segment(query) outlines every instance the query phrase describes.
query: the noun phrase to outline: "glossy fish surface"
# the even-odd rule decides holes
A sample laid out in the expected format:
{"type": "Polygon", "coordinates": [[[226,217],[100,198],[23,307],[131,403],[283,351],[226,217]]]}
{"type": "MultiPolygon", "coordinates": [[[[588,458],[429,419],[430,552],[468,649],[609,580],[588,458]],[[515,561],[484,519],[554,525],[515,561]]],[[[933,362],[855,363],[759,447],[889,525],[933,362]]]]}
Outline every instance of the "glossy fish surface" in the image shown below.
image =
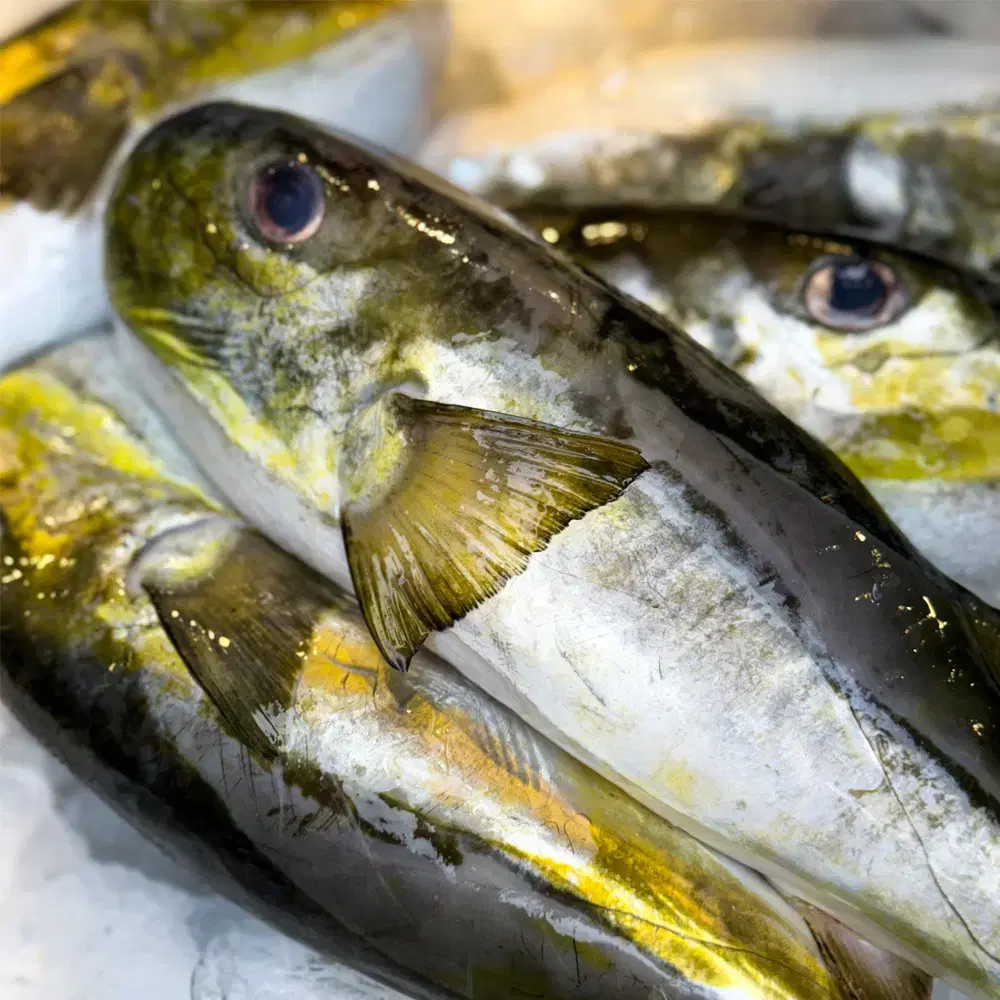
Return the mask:
{"type": "Polygon", "coordinates": [[[106,186],[118,162],[141,131],[165,111],[212,95],[255,100],[312,116],[404,150],[413,150],[430,126],[429,99],[443,51],[445,25],[440,4],[368,0],[89,0],[75,3],[0,46],[0,271],[0,312],[18,321],[5,326],[0,368],[32,350],[108,320],[100,279],[100,213],[106,186]]]}
{"type": "Polygon", "coordinates": [[[868,113],[837,122],[756,118],[724,118],[678,133],[644,131],[563,133],[556,124],[551,133],[503,153],[487,152],[460,155],[442,164],[453,181],[503,206],[578,208],[601,204],[643,204],[649,207],[708,205],[755,211],[791,225],[853,229],[918,250],[934,253],[983,272],[993,272],[1000,257],[1000,217],[997,200],[1000,189],[1000,100],[948,106],[919,111],[868,113]]]}
{"type": "Polygon", "coordinates": [[[1000,992],[1000,697],[996,616],[925,563],[845,465],[680,330],[569,263],[528,230],[428,175],[295,118],[235,105],[212,105],[179,116],[155,129],[132,154],[108,210],[106,276],[138,380],[195,460],[245,518],[356,595],[383,656],[402,669],[424,642],[546,734],[682,827],[751,865],[875,942],[983,997],[1000,992]]]}
{"type": "Polygon", "coordinates": [[[717,210],[614,205],[570,210],[526,208],[520,217],[585,266],[667,316],[743,376],[784,413],[830,447],[861,478],[918,548],[946,573],[994,605],[1000,605],[1000,543],[992,526],[1000,524],[1000,327],[993,288],[978,277],[918,255],[857,239],[792,229],[717,210]]]}
{"type": "Polygon", "coordinates": [[[414,996],[507,997],[521,992],[554,997],[790,998],[918,1000],[929,995],[929,978],[781,897],[760,877],[710,850],[569,757],[433,656],[422,653],[407,677],[386,666],[351,599],[219,509],[130,387],[114,360],[112,340],[82,340],[0,380],[3,540],[0,616],[4,653],[4,698],[28,725],[120,810],[196,858],[230,889],[292,933],[414,996]]]}

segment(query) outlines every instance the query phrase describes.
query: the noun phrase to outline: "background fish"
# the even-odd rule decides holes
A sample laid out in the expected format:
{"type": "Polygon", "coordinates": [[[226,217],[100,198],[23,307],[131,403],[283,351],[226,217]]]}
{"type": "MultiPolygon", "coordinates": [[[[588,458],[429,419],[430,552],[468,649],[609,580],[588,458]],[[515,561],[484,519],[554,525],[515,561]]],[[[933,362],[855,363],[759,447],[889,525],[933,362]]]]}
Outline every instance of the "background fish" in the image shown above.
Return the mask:
{"type": "Polygon", "coordinates": [[[860,240],[786,228],[716,210],[619,206],[572,211],[526,207],[519,216],[581,263],[666,316],[746,378],[792,419],[827,444],[859,475],[913,542],[944,572],[992,603],[1000,606],[1000,541],[994,541],[1000,516],[1000,332],[994,288],[980,278],[923,257],[860,240]]]}
{"type": "Polygon", "coordinates": [[[159,126],[133,151],[108,210],[107,273],[111,298],[125,325],[121,348],[136,351],[137,377],[203,469],[243,515],[327,575],[355,589],[382,654],[402,668],[424,640],[531,722],[680,825],[753,865],[882,945],[986,997],[999,991],[1000,765],[997,616],[929,568],[842,463],[681,332],[554,255],[540,238],[436,180],[296,119],[233,104],[199,108],[159,126]]]}
{"type": "Polygon", "coordinates": [[[413,996],[507,997],[526,990],[552,996],[862,1000],[927,998],[931,980],[804,906],[792,907],[757,876],[701,845],[576,762],[431,655],[407,678],[384,663],[352,601],[256,533],[237,524],[200,490],[194,474],[116,368],[113,342],[98,338],[79,342],[0,380],[0,431],[5,447],[0,503],[3,520],[0,628],[4,641],[4,696],[26,724],[133,820],[211,871],[215,880],[293,933],[413,996]]]}
{"type": "Polygon", "coordinates": [[[5,324],[0,367],[43,344],[91,328],[108,318],[99,274],[101,187],[136,136],[166,108],[216,95],[254,100],[328,120],[386,145],[412,151],[431,127],[431,97],[444,49],[444,9],[435,2],[406,3],[384,0],[90,0],[72,5],[0,47],[0,274],[0,313],[17,320],[5,324]]]}
{"type": "Polygon", "coordinates": [[[558,124],[551,133],[509,150],[458,156],[448,162],[437,152],[434,161],[457,183],[504,207],[584,207],[589,205],[644,204],[653,207],[702,204],[757,211],[787,224],[834,228],[850,227],[873,238],[891,240],[989,273],[1000,256],[1000,110],[996,100],[977,105],[862,115],[837,122],[764,118],[723,118],[678,132],[566,133],[558,124]]]}

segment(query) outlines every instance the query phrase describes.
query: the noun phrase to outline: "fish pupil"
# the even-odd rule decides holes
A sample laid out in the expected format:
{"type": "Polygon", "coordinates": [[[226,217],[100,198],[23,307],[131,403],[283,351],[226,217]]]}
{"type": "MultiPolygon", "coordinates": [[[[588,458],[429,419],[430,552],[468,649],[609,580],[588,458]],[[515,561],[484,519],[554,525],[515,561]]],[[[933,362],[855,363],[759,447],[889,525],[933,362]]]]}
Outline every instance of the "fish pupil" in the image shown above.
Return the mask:
{"type": "Polygon", "coordinates": [[[830,306],[834,311],[844,314],[851,314],[869,317],[877,315],[884,304],[888,293],[885,282],[875,269],[865,262],[854,262],[839,265],[835,268],[830,288],[830,306]]]}
{"type": "Polygon", "coordinates": [[[265,209],[271,222],[291,234],[297,233],[306,227],[314,217],[320,195],[313,172],[290,165],[276,168],[268,179],[268,188],[265,200],[265,209]]]}

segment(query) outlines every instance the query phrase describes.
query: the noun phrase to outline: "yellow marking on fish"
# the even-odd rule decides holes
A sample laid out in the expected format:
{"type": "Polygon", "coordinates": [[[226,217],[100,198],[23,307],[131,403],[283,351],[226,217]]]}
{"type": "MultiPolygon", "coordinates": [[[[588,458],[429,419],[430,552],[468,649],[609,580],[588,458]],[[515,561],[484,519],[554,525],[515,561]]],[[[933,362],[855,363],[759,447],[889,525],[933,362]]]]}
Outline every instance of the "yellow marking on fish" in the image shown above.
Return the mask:
{"type": "Polygon", "coordinates": [[[79,47],[82,41],[95,35],[95,27],[79,17],[61,18],[46,28],[17,38],[0,47],[0,104],[4,104],[20,93],[26,91],[65,68],[70,54],[79,47]]]}
{"type": "Polygon", "coordinates": [[[928,608],[928,618],[924,620],[933,620],[937,625],[939,631],[943,633],[948,624],[948,622],[939,618],[932,602],[928,596],[924,595],[923,599],[928,608]]]}
{"type": "Polygon", "coordinates": [[[863,417],[854,431],[843,439],[828,442],[842,460],[861,478],[911,480],[931,477],[947,481],[987,481],[1000,479],[1000,412],[963,409],[939,414],[914,411],[863,417]]]}
{"type": "MultiPolygon", "coordinates": [[[[602,808],[594,802],[585,813],[569,803],[542,775],[506,765],[501,755],[486,750],[482,723],[452,704],[442,708],[415,692],[402,709],[392,689],[393,675],[362,625],[331,618],[319,623],[303,665],[297,707],[302,716],[322,719],[331,712],[375,712],[386,751],[441,763],[429,770],[434,782],[426,792],[436,812],[466,811],[479,789],[488,789],[489,802],[503,807],[509,835],[492,846],[528,865],[558,891],[563,890],[593,906],[604,921],[649,954],[657,956],[697,982],[717,988],[760,990],[762,954],[775,956],[769,979],[774,997],[829,998],[835,994],[826,972],[805,948],[778,934],[763,909],[757,914],[741,886],[720,865],[712,893],[722,893],[722,906],[704,905],[697,887],[707,877],[695,868],[704,865],[704,851],[689,859],[687,838],[646,838],[642,831],[626,831],[593,816],[602,808]],[[538,827],[561,832],[550,853],[539,853],[538,827]],[[754,955],[743,952],[736,940],[757,943],[754,955]]],[[[586,791],[589,775],[581,769],[580,789],[586,791]]],[[[672,831],[665,823],[657,832],[672,831]]]]}

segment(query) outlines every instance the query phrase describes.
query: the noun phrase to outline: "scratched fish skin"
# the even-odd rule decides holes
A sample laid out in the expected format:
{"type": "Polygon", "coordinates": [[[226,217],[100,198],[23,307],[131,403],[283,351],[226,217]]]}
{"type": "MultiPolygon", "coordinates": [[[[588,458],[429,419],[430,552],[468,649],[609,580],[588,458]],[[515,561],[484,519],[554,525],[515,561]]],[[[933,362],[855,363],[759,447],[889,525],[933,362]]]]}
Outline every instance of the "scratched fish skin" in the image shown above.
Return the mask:
{"type": "Polygon", "coordinates": [[[167,110],[212,95],[251,100],[316,117],[404,151],[414,149],[429,128],[429,94],[436,81],[446,33],[442,7],[437,3],[402,4],[392,0],[100,0],[76,3],[0,46],[0,271],[0,313],[18,317],[18,324],[5,324],[0,368],[45,345],[105,322],[109,316],[100,281],[100,215],[107,182],[124,153],[148,124],[167,110]]]}
{"type": "Polygon", "coordinates": [[[1000,746],[996,617],[923,561],[846,467],[689,337],[558,257],[536,236],[432,177],[296,119],[236,105],[210,105],[170,120],[145,138],[123,172],[108,212],[106,276],[137,378],[195,460],[246,519],[358,596],[382,653],[401,667],[425,637],[427,645],[574,754],[701,839],[752,865],[869,938],[980,997],[1000,991],[1000,746]]]}
{"type": "Polygon", "coordinates": [[[701,128],[678,134],[647,132],[550,134],[509,152],[463,155],[443,164],[452,181],[504,207],[580,207],[604,203],[642,203],[652,206],[707,204],[758,211],[789,224],[855,228],[875,238],[893,240],[915,249],[938,254],[985,272],[996,271],[1000,256],[1000,101],[968,106],[949,106],[905,113],[869,113],[839,123],[742,118],[715,121],[701,128]]]}
{"type": "Polygon", "coordinates": [[[1000,326],[990,287],[979,279],[930,259],[864,241],[795,230],[715,209],[594,205],[575,211],[537,207],[514,213],[583,265],[670,318],[748,380],[783,412],[833,449],[864,482],[917,547],[944,572],[991,603],[1000,607],[1000,543],[994,537],[1000,514],[1000,326]],[[830,311],[830,292],[818,286],[823,277],[861,266],[875,297],[837,315],[830,311]]]}
{"type": "MultiPolygon", "coordinates": [[[[203,864],[227,871],[285,927],[373,974],[390,958],[389,981],[416,996],[507,997],[521,990],[552,997],[880,999],[882,991],[854,993],[827,967],[805,920],[758,876],[730,862],[636,803],[554,746],[430,654],[409,677],[389,670],[348,598],[257,534],[222,514],[116,366],[113,340],[103,337],[78,342],[0,379],[0,435],[5,446],[0,505],[4,519],[0,613],[5,700],[86,779],[158,837],[184,835],[203,864]],[[219,715],[194,679],[214,655],[240,686],[257,653],[272,671],[293,664],[289,702],[252,707],[273,741],[251,752],[219,715]]],[[[929,996],[928,978],[903,969],[904,999],[929,996]]],[[[882,956],[870,968],[900,967],[882,956]]]]}

